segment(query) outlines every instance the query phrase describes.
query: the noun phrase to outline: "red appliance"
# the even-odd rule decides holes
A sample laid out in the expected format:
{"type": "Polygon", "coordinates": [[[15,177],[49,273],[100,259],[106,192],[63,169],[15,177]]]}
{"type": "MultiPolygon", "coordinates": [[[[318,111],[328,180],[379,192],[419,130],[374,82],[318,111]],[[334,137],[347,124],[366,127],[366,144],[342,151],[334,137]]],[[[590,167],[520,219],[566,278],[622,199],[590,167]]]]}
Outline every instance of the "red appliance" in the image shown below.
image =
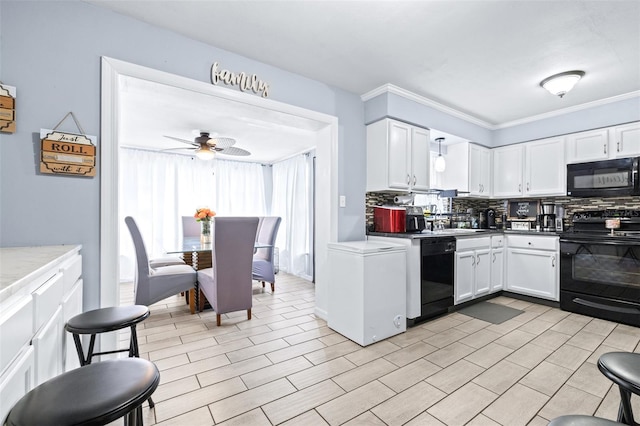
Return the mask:
{"type": "Polygon", "coordinates": [[[376,232],[401,233],[406,232],[406,208],[402,207],[386,206],[376,206],[374,209],[374,227],[376,232]]]}

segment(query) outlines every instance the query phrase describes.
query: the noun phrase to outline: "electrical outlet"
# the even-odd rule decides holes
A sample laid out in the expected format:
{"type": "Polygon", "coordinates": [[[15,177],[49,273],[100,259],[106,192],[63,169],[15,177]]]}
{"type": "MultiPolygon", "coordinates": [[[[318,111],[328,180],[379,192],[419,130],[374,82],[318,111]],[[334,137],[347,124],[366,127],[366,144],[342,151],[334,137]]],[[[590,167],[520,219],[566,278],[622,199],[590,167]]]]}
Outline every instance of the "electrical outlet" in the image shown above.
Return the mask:
{"type": "Polygon", "coordinates": [[[339,207],[346,207],[346,196],[342,195],[340,196],[339,197],[339,207]]]}

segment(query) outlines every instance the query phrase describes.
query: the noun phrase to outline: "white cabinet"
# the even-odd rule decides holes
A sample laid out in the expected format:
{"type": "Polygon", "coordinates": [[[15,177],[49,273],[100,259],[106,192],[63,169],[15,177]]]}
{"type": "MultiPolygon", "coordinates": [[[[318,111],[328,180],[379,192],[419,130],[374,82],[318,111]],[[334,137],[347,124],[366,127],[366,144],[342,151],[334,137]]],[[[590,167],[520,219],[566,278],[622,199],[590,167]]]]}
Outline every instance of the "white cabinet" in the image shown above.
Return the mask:
{"type": "Polygon", "coordinates": [[[429,190],[430,139],[428,130],[413,126],[391,119],[384,119],[367,126],[367,192],[384,191],[412,191],[419,192],[429,190]]]}
{"type": "Polygon", "coordinates": [[[614,137],[615,149],[614,153],[617,158],[622,158],[640,155],[640,123],[637,122],[626,125],[614,127],[610,133],[610,137],[614,137]]]}
{"type": "Polygon", "coordinates": [[[566,195],[566,176],[565,153],[565,141],[563,136],[559,138],[551,138],[524,144],[525,148],[524,189],[524,197],[538,196],[566,195]]]}
{"type": "Polygon", "coordinates": [[[504,197],[528,197],[562,195],[566,195],[566,177],[564,137],[547,139],[516,145],[493,149],[493,196],[497,198],[504,197]]]}
{"type": "Polygon", "coordinates": [[[490,237],[476,237],[470,238],[458,239],[456,243],[454,285],[454,303],[458,304],[489,293],[491,286],[490,237]]]}
{"type": "Polygon", "coordinates": [[[491,282],[490,289],[491,293],[503,290],[504,286],[505,268],[505,237],[502,235],[496,235],[491,237],[491,269],[490,278],[491,282]]]}
{"type": "Polygon", "coordinates": [[[567,153],[567,163],[575,163],[597,161],[609,158],[610,149],[609,144],[609,129],[599,129],[595,130],[567,135],[566,155],[567,153]]]}
{"type": "Polygon", "coordinates": [[[486,197],[488,198],[491,194],[491,150],[487,148],[468,142],[462,142],[447,147],[446,161],[447,165],[445,171],[441,173],[440,184],[442,189],[457,189],[463,192],[468,192],[470,196],[481,198],[486,197]]]}
{"type": "Polygon", "coordinates": [[[518,293],[556,301],[559,301],[559,238],[555,236],[507,235],[507,267],[506,290],[518,293]]]}
{"type": "MultiPolygon", "coordinates": [[[[74,286],[71,289],[63,300],[62,305],[62,312],[63,324],[65,324],[73,317],[82,312],[83,294],[83,279],[78,279],[74,286]]],[[[68,371],[80,367],[80,363],[78,357],[77,352],[73,338],[71,334],[63,331],[63,339],[61,347],[61,358],[63,361],[63,371],[68,371]]],[[[82,347],[86,347],[84,343],[82,347]]]]}
{"type": "Polygon", "coordinates": [[[568,135],[566,152],[567,154],[567,163],[576,163],[596,161],[610,159],[631,157],[640,155],[640,122],[635,122],[629,124],[583,132],[568,135]]]}
{"type": "Polygon", "coordinates": [[[492,149],[493,163],[493,197],[498,198],[514,197],[522,196],[523,192],[523,184],[522,186],[524,163],[523,164],[524,151],[523,144],[518,144],[492,149]]]}
{"type": "Polygon", "coordinates": [[[39,246],[41,247],[0,248],[0,281],[6,283],[0,291],[0,401],[0,424],[3,424],[10,409],[17,400],[34,387],[65,371],[66,360],[70,360],[69,366],[78,363],[75,347],[68,346],[64,328],[65,321],[82,312],[82,291],[80,246],[39,246]]]}

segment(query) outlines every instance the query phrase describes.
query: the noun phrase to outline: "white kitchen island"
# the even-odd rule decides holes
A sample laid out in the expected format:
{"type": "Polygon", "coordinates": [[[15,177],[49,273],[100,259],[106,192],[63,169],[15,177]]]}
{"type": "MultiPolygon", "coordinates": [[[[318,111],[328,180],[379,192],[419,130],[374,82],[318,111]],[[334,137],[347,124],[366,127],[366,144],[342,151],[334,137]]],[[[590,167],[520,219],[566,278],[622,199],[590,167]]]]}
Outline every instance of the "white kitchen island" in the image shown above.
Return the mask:
{"type": "Polygon", "coordinates": [[[78,367],[79,363],[73,340],[65,335],[64,325],[68,319],[82,312],[82,296],[83,292],[81,245],[57,245],[50,246],[0,248],[0,424],[4,423],[5,419],[15,402],[35,386],[63,372],[78,367]]]}

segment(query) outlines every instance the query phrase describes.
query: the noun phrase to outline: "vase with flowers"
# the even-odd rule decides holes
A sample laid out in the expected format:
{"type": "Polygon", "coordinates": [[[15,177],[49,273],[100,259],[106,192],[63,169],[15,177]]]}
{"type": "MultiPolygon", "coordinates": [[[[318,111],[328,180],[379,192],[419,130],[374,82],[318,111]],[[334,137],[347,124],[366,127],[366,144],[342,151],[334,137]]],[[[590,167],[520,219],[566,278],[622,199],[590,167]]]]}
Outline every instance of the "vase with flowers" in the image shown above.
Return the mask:
{"type": "Polygon", "coordinates": [[[211,243],[211,223],[216,213],[212,210],[208,208],[198,208],[194,216],[197,222],[200,222],[201,226],[201,236],[200,234],[201,243],[204,244],[211,243]]]}

